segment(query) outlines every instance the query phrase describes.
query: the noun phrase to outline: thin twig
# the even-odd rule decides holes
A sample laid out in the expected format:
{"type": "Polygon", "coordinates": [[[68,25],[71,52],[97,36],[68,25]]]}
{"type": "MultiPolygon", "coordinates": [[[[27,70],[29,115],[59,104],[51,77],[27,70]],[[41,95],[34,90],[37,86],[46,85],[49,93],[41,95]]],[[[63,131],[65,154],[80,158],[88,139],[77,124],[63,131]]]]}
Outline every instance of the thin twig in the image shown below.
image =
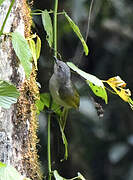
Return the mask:
{"type": "Polygon", "coordinates": [[[9,15],[14,4],[15,0],[12,0],[11,4],[10,5],[7,13],[1,28],[0,33],[0,37],[2,35],[5,25],[9,15]]]}

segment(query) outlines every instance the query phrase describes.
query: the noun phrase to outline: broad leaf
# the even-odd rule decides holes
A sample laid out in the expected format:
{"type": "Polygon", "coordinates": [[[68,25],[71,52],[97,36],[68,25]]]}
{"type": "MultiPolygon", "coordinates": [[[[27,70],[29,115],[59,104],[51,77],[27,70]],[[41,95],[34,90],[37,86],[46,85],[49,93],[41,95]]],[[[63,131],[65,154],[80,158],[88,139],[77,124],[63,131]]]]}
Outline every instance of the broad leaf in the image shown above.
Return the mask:
{"type": "MultiPolygon", "coordinates": [[[[96,84],[91,82],[92,81],[86,80],[87,84],[88,84],[95,95],[102,98],[103,100],[104,98],[106,105],[108,103],[106,90],[105,89],[102,85],[101,83],[101,86],[97,86],[96,84]]],[[[102,82],[99,78],[98,80],[100,80],[102,82]]]]}
{"type": "Polygon", "coordinates": [[[52,47],[53,41],[53,30],[51,18],[47,10],[44,10],[42,13],[42,18],[43,26],[47,34],[46,38],[48,42],[50,47],[52,47]]]}
{"type": "Polygon", "coordinates": [[[4,166],[6,167],[1,167],[0,170],[0,180],[22,180],[23,179],[21,175],[18,173],[16,169],[10,166],[4,166]]]}
{"type": "MultiPolygon", "coordinates": [[[[44,110],[44,106],[45,107],[49,108],[50,107],[50,101],[52,100],[49,93],[41,93],[40,96],[40,100],[38,100],[36,101],[36,105],[38,112],[38,113],[44,110]]],[[[55,112],[56,114],[60,116],[62,112],[61,113],[60,106],[55,103],[57,102],[51,102],[52,103],[51,108],[51,110],[55,112]]]]}
{"type": "Polygon", "coordinates": [[[16,103],[17,101],[18,96],[19,98],[19,93],[15,86],[8,83],[4,81],[0,81],[0,106],[6,109],[10,108],[11,104],[16,103]]]}
{"type": "Polygon", "coordinates": [[[50,94],[48,93],[41,93],[40,96],[40,100],[44,103],[44,107],[45,105],[48,109],[50,105],[50,94]]]}
{"type": "Polygon", "coordinates": [[[105,100],[105,103],[107,103],[107,94],[103,83],[102,80],[99,79],[95,76],[85,72],[81,70],[72,63],[71,62],[67,62],[67,64],[71,69],[75,71],[86,80],[87,83],[90,87],[94,93],[96,95],[100,97],[105,100]]]}
{"type": "Polygon", "coordinates": [[[32,64],[31,62],[32,58],[32,54],[29,46],[27,41],[20,33],[16,32],[12,33],[12,41],[13,47],[17,56],[19,59],[23,67],[27,77],[29,77],[32,69],[32,64]]]}
{"type": "Polygon", "coordinates": [[[85,55],[88,55],[89,49],[88,51],[88,47],[80,31],[78,27],[74,22],[67,14],[65,11],[64,14],[70,25],[73,30],[76,34],[80,40],[82,44],[84,49],[85,55]]]}
{"type": "Polygon", "coordinates": [[[41,114],[39,113],[42,112],[44,109],[44,103],[39,99],[40,100],[36,100],[35,104],[37,109],[37,114],[41,114]]]}

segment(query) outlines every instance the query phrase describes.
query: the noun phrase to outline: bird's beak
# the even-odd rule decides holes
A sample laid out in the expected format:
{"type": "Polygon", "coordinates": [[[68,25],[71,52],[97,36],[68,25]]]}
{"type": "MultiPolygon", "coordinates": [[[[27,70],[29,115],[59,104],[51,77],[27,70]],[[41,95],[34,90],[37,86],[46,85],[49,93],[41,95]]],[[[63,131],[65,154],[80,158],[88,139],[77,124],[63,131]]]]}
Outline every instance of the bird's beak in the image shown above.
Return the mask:
{"type": "Polygon", "coordinates": [[[58,60],[55,55],[54,57],[55,62],[57,65],[58,60]]]}

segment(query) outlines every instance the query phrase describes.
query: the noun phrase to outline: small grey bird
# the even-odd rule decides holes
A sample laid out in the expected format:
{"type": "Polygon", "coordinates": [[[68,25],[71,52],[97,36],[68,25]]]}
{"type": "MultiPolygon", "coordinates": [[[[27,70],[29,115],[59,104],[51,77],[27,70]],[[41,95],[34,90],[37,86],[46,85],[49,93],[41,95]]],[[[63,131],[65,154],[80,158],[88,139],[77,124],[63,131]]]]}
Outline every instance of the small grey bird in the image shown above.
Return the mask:
{"type": "Polygon", "coordinates": [[[67,64],[59,60],[55,57],[54,72],[51,78],[50,77],[49,85],[49,89],[52,96],[52,97],[56,103],[66,108],[66,109],[75,108],[77,109],[79,106],[80,98],[78,93],[76,89],[72,83],[71,80],[71,74],[70,69],[67,65],[67,64]]]}

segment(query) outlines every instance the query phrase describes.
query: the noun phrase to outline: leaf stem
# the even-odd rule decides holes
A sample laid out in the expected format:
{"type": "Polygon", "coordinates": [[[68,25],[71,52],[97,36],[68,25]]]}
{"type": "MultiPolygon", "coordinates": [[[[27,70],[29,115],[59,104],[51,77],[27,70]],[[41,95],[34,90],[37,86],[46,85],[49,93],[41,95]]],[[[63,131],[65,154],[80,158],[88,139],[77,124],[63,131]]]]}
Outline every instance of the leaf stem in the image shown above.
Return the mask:
{"type": "MultiPolygon", "coordinates": [[[[31,15],[42,15],[43,11],[38,9],[39,10],[33,10],[31,13],[31,15]]],[[[47,12],[50,14],[54,12],[51,10],[47,12]]]]}
{"type": "Polygon", "coordinates": [[[2,35],[5,25],[9,15],[14,4],[15,0],[12,0],[11,4],[10,5],[7,13],[1,28],[0,33],[0,37],[2,35]]]}
{"type": "Polygon", "coordinates": [[[54,56],[57,57],[57,14],[58,4],[58,0],[55,0],[54,13],[54,56]]]}
{"type": "MultiPolygon", "coordinates": [[[[34,10],[34,11],[31,12],[31,15],[42,15],[42,13],[43,11],[40,10],[40,11],[38,10],[39,12],[38,12],[34,10]],[[39,12],[41,12],[39,13],[39,12]]],[[[57,15],[64,15],[65,14],[65,12],[59,12],[59,13],[57,13],[57,15]]],[[[52,14],[53,12],[52,10],[47,13],[52,14]]]]}
{"type": "Polygon", "coordinates": [[[48,170],[49,176],[49,180],[51,180],[51,154],[50,141],[50,124],[51,118],[51,114],[49,114],[48,117],[48,135],[47,144],[48,142],[47,146],[48,160],[48,170]]]}

